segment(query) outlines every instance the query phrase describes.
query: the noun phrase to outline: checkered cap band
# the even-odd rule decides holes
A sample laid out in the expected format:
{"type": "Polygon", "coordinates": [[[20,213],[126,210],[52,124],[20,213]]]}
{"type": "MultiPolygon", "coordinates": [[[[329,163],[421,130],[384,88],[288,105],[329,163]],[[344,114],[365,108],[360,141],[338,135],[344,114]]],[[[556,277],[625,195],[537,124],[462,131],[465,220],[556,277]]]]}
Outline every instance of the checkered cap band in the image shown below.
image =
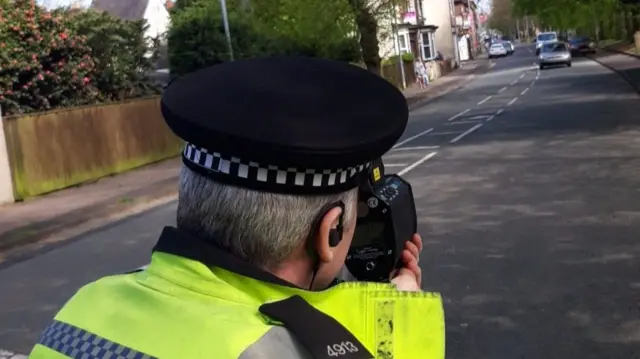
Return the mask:
{"type": "Polygon", "coordinates": [[[315,169],[286,168],[270,165],[266,165],[230,156],[226,156],[220,153],[210,151],[187,142],[183,155],[184,159],[203,168],[217,173],[252,181],[273,185],[280,185],[284,187],[315,188],[326,188],[343,185],[370,167],[370,162],[354,167],[327,170],[315,169]]]}

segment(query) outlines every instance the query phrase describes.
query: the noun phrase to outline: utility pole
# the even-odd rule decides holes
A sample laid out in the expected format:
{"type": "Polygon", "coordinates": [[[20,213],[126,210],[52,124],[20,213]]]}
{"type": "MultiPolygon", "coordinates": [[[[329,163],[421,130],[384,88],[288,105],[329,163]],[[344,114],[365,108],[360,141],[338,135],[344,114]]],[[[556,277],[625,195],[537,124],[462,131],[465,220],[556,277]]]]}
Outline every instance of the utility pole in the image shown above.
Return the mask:
{"type": "Polygon", "coordinates": [[[231,61],[234,61],[233,47],[232,45],[230,32],[229,27],[227,10],[226,5],[226,0],[220,0],[221,9],[224,29],[228,47],[229,55],[231,61]]]}

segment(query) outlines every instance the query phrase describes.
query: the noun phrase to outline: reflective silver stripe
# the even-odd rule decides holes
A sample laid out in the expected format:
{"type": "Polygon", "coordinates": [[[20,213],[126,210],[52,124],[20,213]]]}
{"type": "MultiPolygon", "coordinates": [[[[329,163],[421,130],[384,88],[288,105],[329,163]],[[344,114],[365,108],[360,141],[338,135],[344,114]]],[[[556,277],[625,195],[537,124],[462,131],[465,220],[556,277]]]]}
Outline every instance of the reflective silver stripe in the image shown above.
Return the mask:
{"type": "Polygon", "coordinates": [[[79,328],[69,324],[58,321],[54,321],[42,334],[38,343],[66,356],[75,359],[156,359],[156,358],[120,344],[115,343],[79,328]]]}
{"type": "Polygon", "coordinates": [[[257,341],[250,346],[240,355],[238,359],[271,359],[275,358],[282,359],[313,359],[309,353],[291,334],[285,327],[274,326],[257,341]]]}

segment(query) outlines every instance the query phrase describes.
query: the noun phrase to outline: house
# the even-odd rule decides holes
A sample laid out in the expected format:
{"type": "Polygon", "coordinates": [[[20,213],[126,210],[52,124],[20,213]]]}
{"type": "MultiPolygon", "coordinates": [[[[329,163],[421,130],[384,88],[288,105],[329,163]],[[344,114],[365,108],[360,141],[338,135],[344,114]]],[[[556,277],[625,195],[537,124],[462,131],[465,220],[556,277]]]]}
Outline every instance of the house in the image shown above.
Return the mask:
{"type": "Polygon", "coordinates": [[[467,50],[462,61],[469,59],[473,53],[473,49],[478,45],[477,36],[477,20],[475,0],[406,0],[401,2],[398,11],[398,18],[393,26],[393,33],[380,43],[380,57],[385,58],[394,55],[398,52],[403,53],[411,52],[417,58],[423,61],[434,60],[439,53],[444,59],[451,60],[457,59],[461,47],[467,50]],[[471,46],[465,43],[470,38],[471,46]]]}
{"type": "Polygon", "coordinates": [[[460,61],[466,61],[478,55],[480,51],[481,45],[480,35],[478,29],[479,20],[477,12],[477,3],[473,0],[454,0],[454,26],[453,30],[456,40],[460,61]]]}
{"type": "Polygon", "coordinates": [[[164,0],[93,0],[90,8],[107,12],[113,16],[126,20],[138,20],[145,19],[149,26],[145,35],[150,38],[160,37],[162,39],[168,29],[170,22],[170,18],[168,9],[164,0]]]}

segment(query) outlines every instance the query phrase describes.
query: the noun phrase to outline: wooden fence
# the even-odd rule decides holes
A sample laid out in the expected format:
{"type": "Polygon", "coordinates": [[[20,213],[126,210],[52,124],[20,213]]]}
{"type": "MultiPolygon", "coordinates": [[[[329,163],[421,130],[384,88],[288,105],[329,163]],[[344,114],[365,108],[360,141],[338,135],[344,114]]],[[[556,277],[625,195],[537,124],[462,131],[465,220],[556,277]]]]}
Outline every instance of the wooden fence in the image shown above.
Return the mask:
{"type": "Polygon", "coordinates": [[[66,109],[50,112],[8,117],[3,120],[14,190],[16,200],[46,193],[175,156],[179,154],[182,143],[167,127],[160,113],[159,97],[154,97],[113,104],[66,109]]]}

